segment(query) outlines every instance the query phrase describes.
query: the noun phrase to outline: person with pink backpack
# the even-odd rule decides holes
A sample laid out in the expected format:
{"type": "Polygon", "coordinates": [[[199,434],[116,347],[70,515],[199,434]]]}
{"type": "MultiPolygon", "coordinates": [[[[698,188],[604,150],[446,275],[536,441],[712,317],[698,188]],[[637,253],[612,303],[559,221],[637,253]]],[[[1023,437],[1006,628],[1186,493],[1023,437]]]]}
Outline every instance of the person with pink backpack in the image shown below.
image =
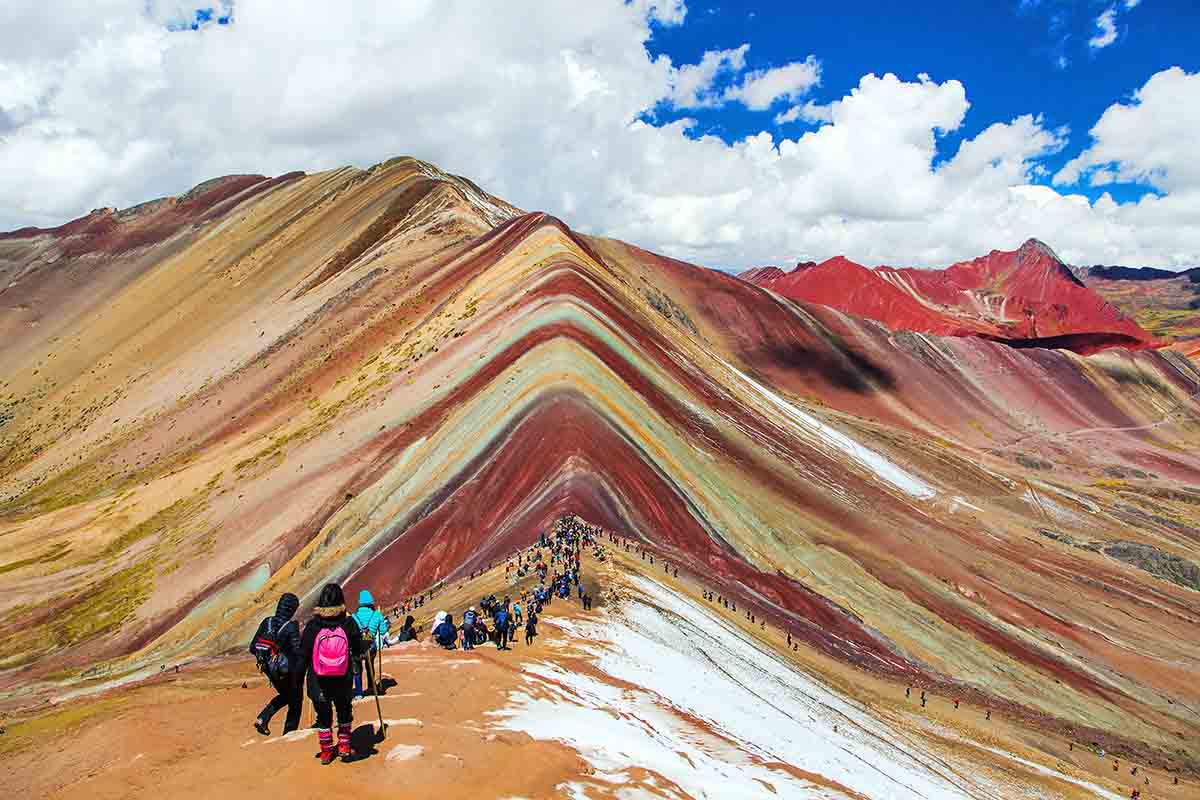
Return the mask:
{"type": "Polygon", "coordinates": [[[346,613],[343,590],[337,583],[328,583],[322,588],[312,619],[305,625],[301,646],[301,669],[308,673],[308,691],[316,712],[316,726],[318,730],[321,763],[327,765],[339,756],[345,761],[353,760],[351,745],[354,661],[363,657],[365,649],[362,633],[354,618],[346,613]],[[334,744],[332,727],[334,707],[337,714],[338,730],[336,750],[334,744]]]}

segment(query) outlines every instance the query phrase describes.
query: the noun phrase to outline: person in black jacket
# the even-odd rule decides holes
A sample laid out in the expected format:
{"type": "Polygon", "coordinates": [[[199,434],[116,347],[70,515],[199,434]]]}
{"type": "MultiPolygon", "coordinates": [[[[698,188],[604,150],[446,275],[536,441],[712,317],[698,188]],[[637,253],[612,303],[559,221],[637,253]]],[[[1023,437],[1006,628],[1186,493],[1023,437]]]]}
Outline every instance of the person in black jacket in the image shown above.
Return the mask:
{"type": "MultiPolygon", "coordinates": [[[[322,588],[313,617],[305,626],[301,643],[300,667],[308,677],[308,691],[316,712],[316,726],[318,730],[321,764],[330,764],[335,758],[332,730],[333,710],[337,711],[338,731],[336,755],[347,761],[351,760],[352,701],[354,661],[365,656],[366,647],[359,626],[352,617],[346,614],[343,590],[337,583],[329,583],[322,588]],[[339,645],[344,648],[344,661],[336,662],[339,670],[344,669],[344,673],[320,674],[314,661],[318,638],[326,641],[337,637],[329,648],[335,653],[339,645]],[[321,636],[321,632],[341,628],[340,633],[321,636]],[[344,633],[345,643],[340,642],[344,633]]],[[[323,647],[315,657],[326,657],[323,647]]]]}
{"type": "Polygon", "coordinates": [[[286,706],[288,710],[283,731],[286,734],[297,729],[300,723],[303,701],[301,688],[302,684],[298,677],[301,664],[301,635],[299,626],[293,617],[299,606],[299,599],[295,594],[285,593],[280,598],[274,615],[262,620],[250,646],[250,652],[258,658],[259,665],[277,693],[261,711],[254,723],[255,729],[264,736],[270,735],[269,723],[274,714],[286,706]],[[271,642],[275,647],[275,651],[281,658],[269,657],[271,642]]]}
{"type": "Polygon", "coordinates": [[[417,640],[417,632],[415,628],[415,620],[412,615],[408,615],[403,625],[400,629],[393,641],[397,643],[412,641],[417,640]]]}

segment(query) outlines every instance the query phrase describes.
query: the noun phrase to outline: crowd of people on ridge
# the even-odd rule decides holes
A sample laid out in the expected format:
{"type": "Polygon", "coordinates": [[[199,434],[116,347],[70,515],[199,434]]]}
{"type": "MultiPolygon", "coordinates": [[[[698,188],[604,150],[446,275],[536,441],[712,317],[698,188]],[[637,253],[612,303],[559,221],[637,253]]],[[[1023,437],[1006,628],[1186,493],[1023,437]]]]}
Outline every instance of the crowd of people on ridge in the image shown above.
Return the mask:
{"type": "MultiPolygon", "coordinates": [[[[295,617],[301,602],[294,593],[282,594],[273,615],[262,620],[248,648],[276,693],[254,720],[254,727],[261,735],[270,735],[269,723],[276,713],[287,708],[283,734],[299,729],[305,690],[313,705],[322,764],[354,760],[351,738],[354,699],[365,695],[364,675],[371,691],[378,694],[381,676],[372,674],[373,661],[383,648],[418,639],[419,630],[410,611],[433,599],[433,589],[394,607],[390,615],[380,610],[370,590],[359,591],[357,610],[348,614],[342,586],[330,582],[322,588],[311,618],[302,627],[295,617]],[[393,635],[391,619],[406,614],[403,625],[393,635]]],[[[523,626],[527,646],[533,645],[540,616],[556,597],[564,602],[574,593],[584,611],[592,609],[592,598],[582,580],[582,557],[589,546],[598,562],[605,558],[600,529],[570,516],[557,520],[550,537],[543,531],[534,545],[515,554],[506,565],[506,578],[516,584],[536,574],[538,586],[520,591],[515,600],[509,594],[500,599],[494,594],[481,598],[478,611],[472,606],[462,616],[462,626],[456,626],[450,612],[438,611],[430,634],[441,648],[469,650],[490,640],[501,650],[508,650],[523,626]]],[[[470,574],[471,579],[487,571],[480,568],[470,574]]]]}

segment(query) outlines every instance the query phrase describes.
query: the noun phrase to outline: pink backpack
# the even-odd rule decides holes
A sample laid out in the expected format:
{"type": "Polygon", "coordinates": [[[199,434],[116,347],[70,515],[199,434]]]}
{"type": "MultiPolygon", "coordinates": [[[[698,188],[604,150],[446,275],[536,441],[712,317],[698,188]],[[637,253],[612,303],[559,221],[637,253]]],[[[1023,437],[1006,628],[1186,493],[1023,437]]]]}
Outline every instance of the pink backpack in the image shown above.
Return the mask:
{"type": "Polygon", "coordinates": [[[349,666],[349,643],[346,633],[341,625],[329,628],[323,628],[317,633],[313,649],[312,666],[316,675],[323,677],[340,677],[347,674],[349,666]]]}

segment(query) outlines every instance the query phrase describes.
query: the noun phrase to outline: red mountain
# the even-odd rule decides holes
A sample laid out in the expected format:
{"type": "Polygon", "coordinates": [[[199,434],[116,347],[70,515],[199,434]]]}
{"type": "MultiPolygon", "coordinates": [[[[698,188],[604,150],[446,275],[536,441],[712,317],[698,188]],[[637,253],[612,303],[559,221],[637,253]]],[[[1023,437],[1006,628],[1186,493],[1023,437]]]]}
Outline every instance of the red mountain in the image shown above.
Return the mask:
{"type": "Polygon", "coordinates": [[[787,274],[774,268],[756,268],[739,274],[742,279],[774,291],[790,299],[827,305],[854,315],[877,320],[894,329],[954,336],[977,336],[1013,345],[1060,348],[1086,354],[1114,346],[1136,349],[1159,346],[1156,338],[1079,280],[1048,246],[1033,238],[1014,251],[993,251],[987,256],[955,264],[943,270],[886,267],[868,268],[839,256],[816,265],[802,264],[787,274]]]}

